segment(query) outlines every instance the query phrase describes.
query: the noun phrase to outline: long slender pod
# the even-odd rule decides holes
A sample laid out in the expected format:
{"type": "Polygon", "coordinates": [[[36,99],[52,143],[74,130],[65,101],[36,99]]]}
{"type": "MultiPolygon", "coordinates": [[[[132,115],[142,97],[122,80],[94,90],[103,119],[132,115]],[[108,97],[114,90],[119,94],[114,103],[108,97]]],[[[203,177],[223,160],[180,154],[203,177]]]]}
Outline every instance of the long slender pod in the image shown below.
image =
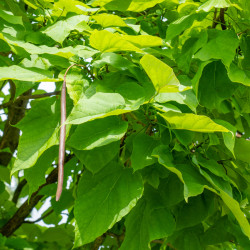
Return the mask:
{"type": "Polygon", "coordinates": [[[64,169],[65,149],[66,129],[66,124],[65,126],[66,118],[66,77],[69,70],[71,68],[74,66],[84,66],[82,65],[72,64],[74,65],[69,66],[66,71],[64,75],[64,79],[61,91],[61,125],[60,129],[59,148],[58,167],[58,181],[56,195],[56,200],[57,202],[60,198],[62,192],[63,186],[64,169]]]}

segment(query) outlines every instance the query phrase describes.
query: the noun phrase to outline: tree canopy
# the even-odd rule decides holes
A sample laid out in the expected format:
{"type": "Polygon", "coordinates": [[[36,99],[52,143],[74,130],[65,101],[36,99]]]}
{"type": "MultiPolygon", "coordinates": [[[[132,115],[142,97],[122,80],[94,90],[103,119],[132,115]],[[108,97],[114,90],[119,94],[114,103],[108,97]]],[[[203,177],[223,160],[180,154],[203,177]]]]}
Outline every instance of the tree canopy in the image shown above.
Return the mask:
{"type": "Polygon", "coordinates": [[[250,249],[250,204],[250,34],[250,1],[246,0],[59,0],[1,0],[0,5],[0,87],[1,109],[0,132],[0,249],[7,249],[113,249],[130,250],[165,249],[192,250],[230,249],[250,249]],[[60,128],[66,126],[66,143],[63,190],[60,199],[56,201],[60,128]],[[66,121],[60,122],[61,87],[66,78],[66,121]],[[41,84],[56,88],[52,92],[40,89],[41,84]],[[31,214],[40,209],[40,218],[34,220],[31,214]]]}

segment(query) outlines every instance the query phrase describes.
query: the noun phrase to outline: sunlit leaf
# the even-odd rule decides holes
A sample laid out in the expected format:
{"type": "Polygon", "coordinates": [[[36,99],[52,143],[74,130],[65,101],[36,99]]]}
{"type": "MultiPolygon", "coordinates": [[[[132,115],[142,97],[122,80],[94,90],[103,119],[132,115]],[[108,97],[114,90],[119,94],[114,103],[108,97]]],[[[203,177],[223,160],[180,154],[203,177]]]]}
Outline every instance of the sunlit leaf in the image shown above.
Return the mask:
{"type": "Polygon", "coordinates": [[[200,132],[209,132],[207,133],[216,132],[229,132],[229,130],[213,121],[208,117],[203,115],[198,115],[186,113],[181,113],[170,111],[163,114],[160,114],[170,125],[172,129],[183,129],[200,132]]]}
{"type": "Polygon", "coordinates": [[[157,92],[157,93],[172,92],[179,92],[179,88],[180,84],[173,71],[169,66],[161,61],[155,57],[151,55],[144,55],[140,61],[141,64],[144,69],[153,83],[157,92]]]}

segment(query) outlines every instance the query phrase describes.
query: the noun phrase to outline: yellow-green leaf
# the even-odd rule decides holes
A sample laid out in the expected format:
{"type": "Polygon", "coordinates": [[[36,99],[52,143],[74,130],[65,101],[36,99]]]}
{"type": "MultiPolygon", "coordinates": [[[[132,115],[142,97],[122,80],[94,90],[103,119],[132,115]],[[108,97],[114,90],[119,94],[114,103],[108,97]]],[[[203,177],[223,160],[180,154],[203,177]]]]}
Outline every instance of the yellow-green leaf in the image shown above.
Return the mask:
{"type": "Polygon", "coordinates": [[[118,34],[114,34],[108,31],[104,30],[100,31],[94,31],[90,37],[90,45],[95,48],[102,52],[106,52],[125,51],[134,51],[143,53],[143,51],[142,51],[131,43],[124,39],[122,36],[118,34]]]}
{"type": "Polygon", "coordinates": [[[102,14],[94,15],[93,17],[97,23],[101,25],[101,26],[105,28],[108,27],[113,27],[111,26],[120,27],[126,27],[127,25],[123,20],[122,18],[116,15],[108,14],[104,13],[102,14]]]}
{"type": "Polygon", "coordinates": [[[222,126],[216,123],[208,117],[203,115],[199,115],[188,113],[179,113],[171,111],[170,111],[163,114],[160,114],[170,125],[172,129],[181,129],[199,132],[209,132],[207,133],[216,132],[230,132],[229,130],[222,126]]]}
{"type": "Polygon", "coordinates": [[[140,62],[142,66],[151,80],[157,92],[157,93],[172,92],[179,92],[179,88],[180,84],[173,71],[172,68],[155,57],[151,55],[144,55],[140,61],[140,62]]]}

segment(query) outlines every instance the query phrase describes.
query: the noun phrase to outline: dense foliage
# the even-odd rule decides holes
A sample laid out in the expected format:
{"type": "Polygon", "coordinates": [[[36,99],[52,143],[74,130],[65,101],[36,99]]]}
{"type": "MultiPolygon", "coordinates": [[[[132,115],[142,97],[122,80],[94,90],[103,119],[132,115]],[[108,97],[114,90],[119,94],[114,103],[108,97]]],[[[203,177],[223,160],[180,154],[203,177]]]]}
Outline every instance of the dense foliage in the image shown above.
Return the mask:
{"type": "Polygon", "coordinates": [[[0,154],[0,249],[70,249],[74,247],[80,249],[120,249],[124,250],[169,249],[189,250],[210,249],[250,249],[249,239],[250,197],[250,88],[250,0],[120,0],[0,0],[0,89],[9,89],[9,95],[1,93],[0,154]],[[85,65],[72,67],[67,74],[67,134],[63,192],[59,201],[55,202],[60,122],[60,91],[66,69],[73,64],[85,65]],[[32,219],[31,212],[49,202],[46,208],[37,220],[32,219]],[[38,88],[43,81],[49,86],[55,82],[56,88],[54,92],[47,92],[38,88]]]}

